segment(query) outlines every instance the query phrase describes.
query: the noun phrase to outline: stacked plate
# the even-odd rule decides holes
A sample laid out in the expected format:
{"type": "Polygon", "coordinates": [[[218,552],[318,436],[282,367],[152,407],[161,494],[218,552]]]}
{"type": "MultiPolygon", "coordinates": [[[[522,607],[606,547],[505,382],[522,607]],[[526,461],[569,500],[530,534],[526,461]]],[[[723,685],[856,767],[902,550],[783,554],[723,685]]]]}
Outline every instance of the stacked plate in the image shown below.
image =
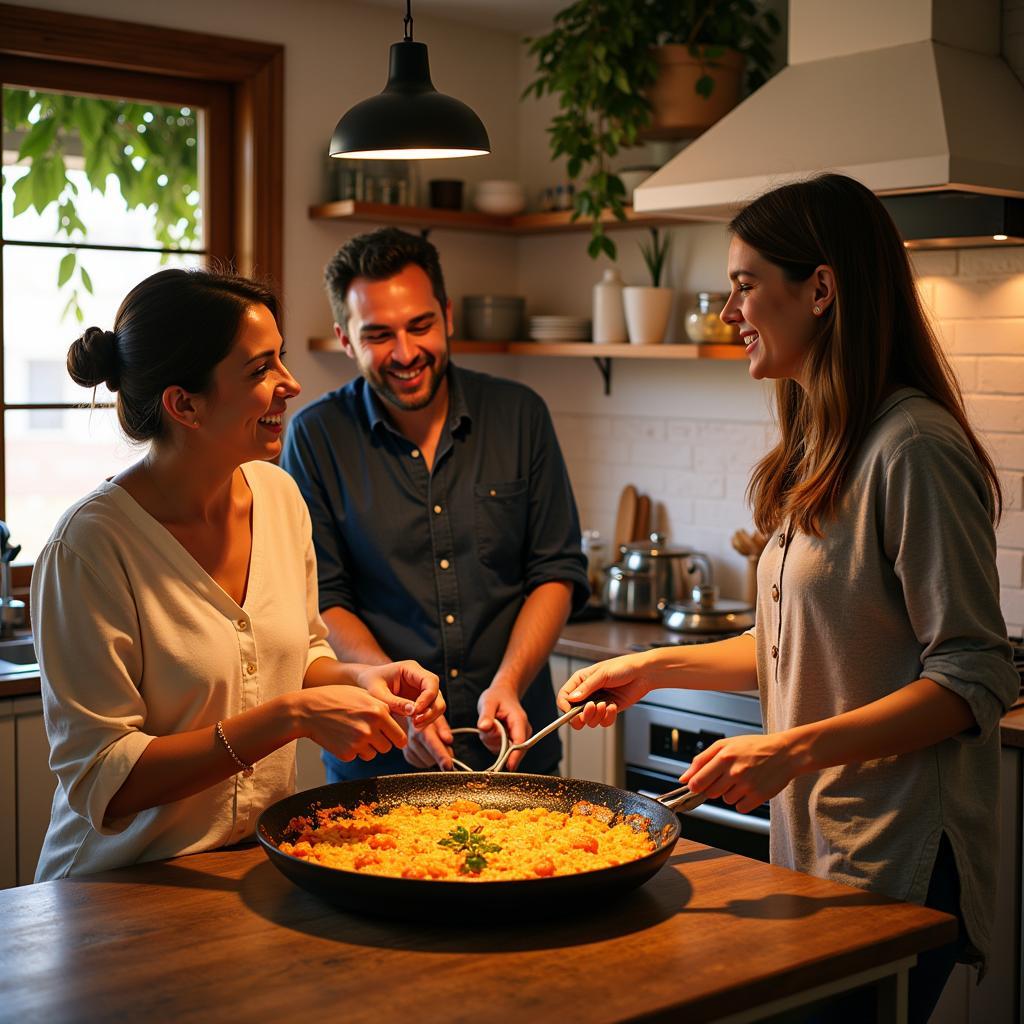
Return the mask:
{"type": "Polygon", "coordinates": [[[590,320],[586,318],[552,315],[544,315],[529,317],[529,339],[542,342],[590,341],[590,320]]]}

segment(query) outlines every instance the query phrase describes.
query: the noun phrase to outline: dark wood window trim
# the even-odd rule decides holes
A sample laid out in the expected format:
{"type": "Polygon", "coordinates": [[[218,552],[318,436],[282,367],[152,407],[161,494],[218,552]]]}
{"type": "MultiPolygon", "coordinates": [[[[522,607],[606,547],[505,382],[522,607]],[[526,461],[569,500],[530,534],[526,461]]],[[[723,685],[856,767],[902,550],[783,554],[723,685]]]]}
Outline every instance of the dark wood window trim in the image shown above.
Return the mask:
{"type": "MultiPolygon", "coordinates": [[[[57,89],[62,64],[72,63],[85,66],[100,84],[106,72],[139,73],[149,98],[158,101],[163,97],[152,94],[154,76],[194,80],[200,90],[205,82],[223,87],[210,89],[206,105],[212,104],[233,145],[232,180],[221,193],[235,196],[229,215],[212,219],[207,247],[211,255],[228,258],[240,273],[256,276],[270,283],[280,295],[283,285],[282,254],[283,208],[283,47],[278,45],[0,3],[0,59],[6,68],[17,68],[23,60],[38,68],[45,66],[57,89]]],[[[3,452],[0,448],[0,475],[3,471],[3,452]]]]}

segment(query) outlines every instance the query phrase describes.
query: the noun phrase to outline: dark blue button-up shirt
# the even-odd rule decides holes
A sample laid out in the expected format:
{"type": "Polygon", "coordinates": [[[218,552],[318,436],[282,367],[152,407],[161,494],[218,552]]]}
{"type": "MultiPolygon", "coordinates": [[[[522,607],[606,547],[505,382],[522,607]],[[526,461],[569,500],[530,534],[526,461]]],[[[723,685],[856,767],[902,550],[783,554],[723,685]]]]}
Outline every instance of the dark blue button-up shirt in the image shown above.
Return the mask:
{"type": "MultiPolygon", "coordinates": [[[[361,376],[300,411],[290,423],[281,463],[296,480],[310,509],[318,567],[321,610],[338,606],[358,615],[390,658],[415,660],[440,676],[451,727],[476,726],[478,697],[494,678],[525,597],[538,585],[552,581],[572,582],[576,608],[585,602],[588,591],[577,513],[567,473],[547,409],[538,395],[523,385],[449,365],[449,414],[430,470],[416,447],[390,424],[379,399],[361,376]]],[[[550,676],[546,665],[521,700],[535,730],[557,716],[550,676]]],[[[412,770],[398,750],[366,762],[330,762],[346,778],[412,770]]],[[[524,758],[523,771],[554,771],[562,748],[556,734],[546,738],[524,758]]],[[[457,736],[456,756],[477,768],[494,760],[474,736],[457,736]]]]}

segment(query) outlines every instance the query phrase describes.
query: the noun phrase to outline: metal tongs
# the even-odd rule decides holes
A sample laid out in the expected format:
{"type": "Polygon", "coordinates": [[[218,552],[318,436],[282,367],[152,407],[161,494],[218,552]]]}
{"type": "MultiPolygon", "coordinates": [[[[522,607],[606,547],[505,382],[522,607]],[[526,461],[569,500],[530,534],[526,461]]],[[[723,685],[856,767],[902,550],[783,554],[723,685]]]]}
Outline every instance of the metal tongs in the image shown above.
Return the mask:
{"type": "MultiPolygon", "coordinates": [[[[496,716],[494,720],[500,735],[500,746],[497,758],[490,766],[481,771],[485,773],[497,773],[502,770],[513,752],[528,750],[541,740],[578,716],[589,702],[615,703],[615,695],[609,691],[598,690],[521,743],[510,744],[508,734],[502,722],[496,716]]],[[[657,797],[657,801],[670,809],[686,813],[704,802],[705,796],[694,793],[685,785],[657,797]]],[[[475,727],[463,727],[450,730],[454,734],[475,734],[482,737],[483,731],[475,727]]],[[[453,756],[453,770],[472,772],[477,771],[453,756]]]]}

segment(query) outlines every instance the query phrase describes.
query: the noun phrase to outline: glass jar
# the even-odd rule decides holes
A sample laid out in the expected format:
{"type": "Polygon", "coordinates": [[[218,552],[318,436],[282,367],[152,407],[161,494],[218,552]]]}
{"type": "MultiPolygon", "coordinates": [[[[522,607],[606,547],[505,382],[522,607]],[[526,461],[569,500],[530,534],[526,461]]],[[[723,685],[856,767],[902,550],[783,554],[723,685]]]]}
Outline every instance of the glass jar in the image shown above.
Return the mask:
{"type": "Polygon", "coordinates": [[[685,329],[689,340],[695,343],[733,343],[739,341],[739,331],[735,325],[723,323],[719,315],[729,296],[723,293],[699,292],[694,305],[685,313],[685,329]]]}

